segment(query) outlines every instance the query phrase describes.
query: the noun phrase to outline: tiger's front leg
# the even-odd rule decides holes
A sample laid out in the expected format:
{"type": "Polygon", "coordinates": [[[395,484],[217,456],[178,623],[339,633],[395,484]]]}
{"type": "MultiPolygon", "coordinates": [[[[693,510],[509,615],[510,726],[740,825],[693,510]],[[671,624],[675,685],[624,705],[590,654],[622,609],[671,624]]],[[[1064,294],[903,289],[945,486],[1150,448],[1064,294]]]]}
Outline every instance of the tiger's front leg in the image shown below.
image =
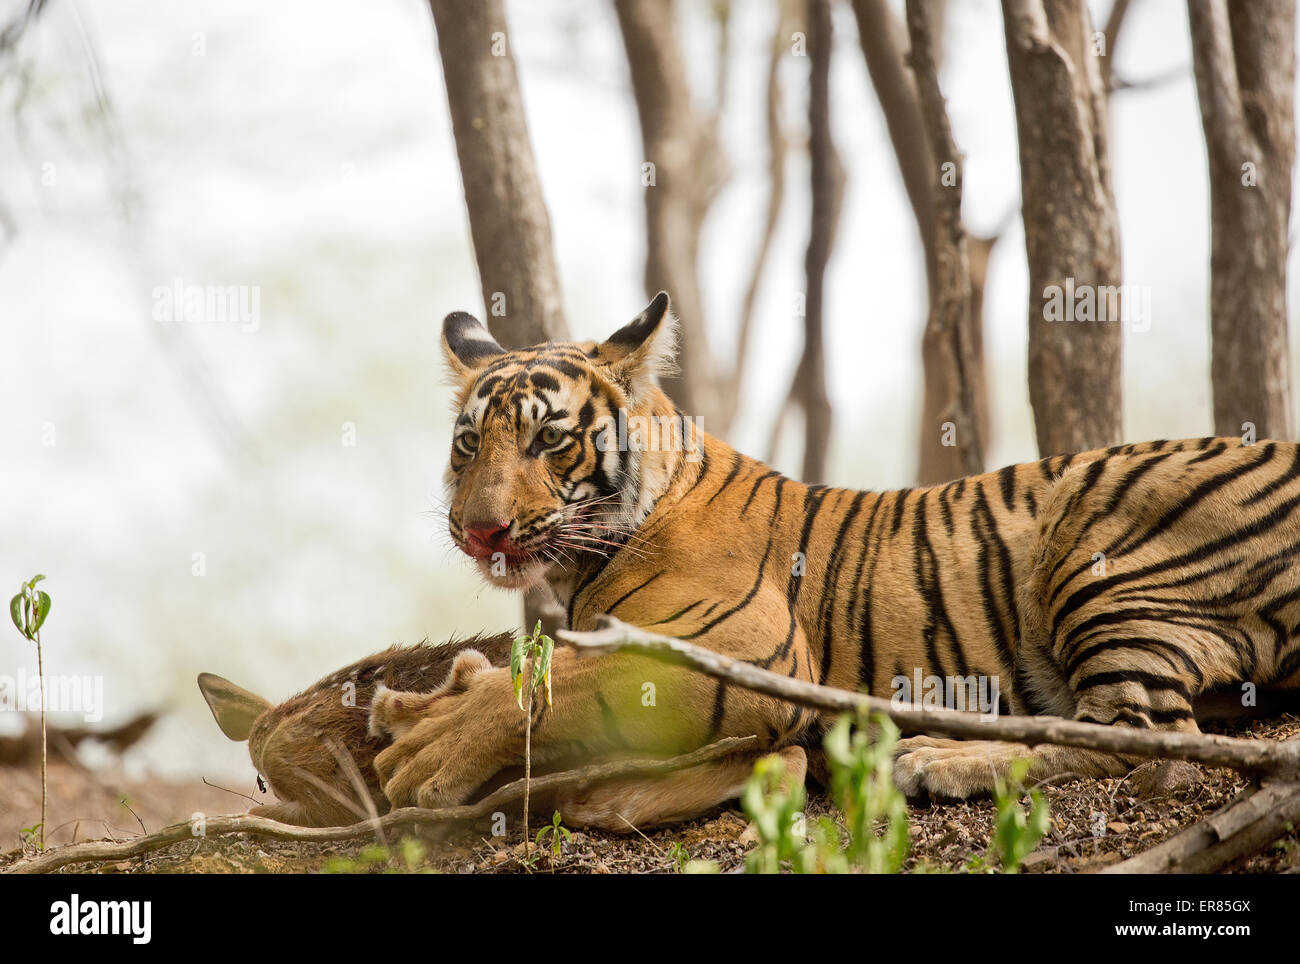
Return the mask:
{"type": "Polygon", "coordinates": [[[479,653],[470,651],[457,657],[447,682],[433,693],[420,693],[377,688],[372,701],[369,728],[371,736],[393,738],[393,743],[375,757],[374,765],[384,792],[394,807],[416,805],[431,808],[460,803],[501,768],[523,757],[522,715],[513,701],[509,669],[494,666],[479,653]]]}
{"type": "MultiPolygon", "coordinates": [[[[720,712],[718,682],[647,657],[624,654],[582,658],[564,648],[556,650],[552,663],[552,705],[538,705],[531,741],[533,764],[555,759],[592,758],[623,752],[665,756],[688,752],[721,737],[771,734],[788,721],[789,707],[769,698],[744,691],[727,691],[725,713],[720,712]]],[[[474,791],[502,768],[524,763],[526,719],[515,700],[509,670],[465,657],[458,660],[448,684],[433,694],[377,692],[371,710],[371,732],[394,737],[394,743],[376,757],[375,764],[383,789],[393,806],[440,807],[464,803],[474,791]]]]}

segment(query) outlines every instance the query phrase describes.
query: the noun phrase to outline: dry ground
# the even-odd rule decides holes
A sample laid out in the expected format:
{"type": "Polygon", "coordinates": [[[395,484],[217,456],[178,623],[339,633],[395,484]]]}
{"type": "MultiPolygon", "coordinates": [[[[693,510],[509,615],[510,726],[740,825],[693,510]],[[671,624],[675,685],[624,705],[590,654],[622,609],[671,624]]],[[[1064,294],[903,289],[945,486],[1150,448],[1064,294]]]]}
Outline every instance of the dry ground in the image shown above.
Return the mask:
{"type": "MultiPolygon", "coordinates": [[[[1025,864],[1029,873],[1073,873],[1090,871],[1141,852],[1223,806],[1246,786],[1234,772],[1179,763],[1149,763],[1124,779],[1076,782],[1043,788],[1052,810],[1051,830],[1025,864]]],[[[240,836],[188,841],[140,858],[88,869],[110,873],[266,873],[416,869],[453,873],[518,873],[524,871],[522,843],[489,837],[486,827],[461,830],[437,840],[425,840],[405,858],[382,859],[367,851],[368,844],[298,844],[240,836]]],[[[155,780],[135,784],[112,773],[94,773],[62,763],[50,768],[52,842],[108,837],[122,839],[189,818],[190,814],[240,812],[247,807],[243,798],[196,781],[181,784],[155,780]]],[[[746,822],[738,809],[726,808],[706,818],[643,835],[575,831],[557,857],[544,847],[533,868],[542,873],[637,873],[676,872],[685,858],[715,861],[723,872],[740,870],[750,845],[746,822]]],[[[910,807],[911,871],[979,872],[992,829],[992,804],[983,802],[910,807]]],[[[0,844],[11,849],[0,855],[0,870],[20,857],[20,828],[35,822],[39,811],[39,780],[34,768],[0,767],[0,844]]],[[[1300,834],[1295,831],[1235,869],[1247,873],[1300,873],[1300,834]]],[[[1300,736],[1300,717],[1285,716],[1223,730],[1239,736],[1280,739],[1300,736]]],[[[813,795],[807,807],[810,817],[832,812],[824,796],[813,795]]]]}

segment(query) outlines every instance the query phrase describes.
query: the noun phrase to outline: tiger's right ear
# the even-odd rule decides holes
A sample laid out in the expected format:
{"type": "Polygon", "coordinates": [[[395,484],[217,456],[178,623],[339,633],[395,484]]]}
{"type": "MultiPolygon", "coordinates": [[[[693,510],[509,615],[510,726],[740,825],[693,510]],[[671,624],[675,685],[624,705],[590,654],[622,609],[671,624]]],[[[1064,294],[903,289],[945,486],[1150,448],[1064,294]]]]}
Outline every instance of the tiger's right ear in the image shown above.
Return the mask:
{"type": "Polygon", "coordinates": [[[453,312],[444,318],[442,340],[445,358],[453,374],[461,381],[466,381],[494,358],[504,353],[504,349],[496,342],[483,324],[467,312],[453,312]]]}
{"type": "Polygon", "coordinates": [[[270,702],[215,674],[201,673],[198,677],[198,685],[222,732],[231,740],[241,742],[248,739],[255,721],[263,712],[272,707],[270,702]]]}

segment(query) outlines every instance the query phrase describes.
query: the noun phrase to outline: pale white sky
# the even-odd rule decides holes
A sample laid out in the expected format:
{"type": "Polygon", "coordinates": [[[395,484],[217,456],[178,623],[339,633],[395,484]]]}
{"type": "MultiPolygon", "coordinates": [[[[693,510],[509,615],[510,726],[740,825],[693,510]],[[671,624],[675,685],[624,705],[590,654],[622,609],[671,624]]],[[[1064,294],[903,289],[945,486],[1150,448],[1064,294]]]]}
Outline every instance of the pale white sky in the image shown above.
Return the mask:
{"type": "MultiPolygon", "coordinates": [[[[0,459],[0,578],[13,584],[41,570],[56,604],[45,634],[50,673],[103,674],[108,723],[149,705],[176,710],[133,760],[173,772],[240,772],[247,758],[212,726],[193,681],[200,670],[216,671],[276,699],[388,643],[513,626],[517,600],[482,583],[449,547],[436,513],[449,433],[436,325],[450,309],[482,310],[429,14],[420,0],[228,1],[53,3],[29,47],[34,81],[18,128],[8,88],[0,101],[0,200],[21,230],[0,252],[0,459]],[[261,310],[256,332],[231,324],[151,321],[152,291],[180,278],[189,284],[256,286],[261,310]],[[92,40],[118,125],[116,152],[96,125],[82,32],[92,40]],[[135,216],[121,214],[127,186],[135,216]]],[[[1185,69],[1173,84],[1114,97],[1111,139],[1127,282],[1150,286],[1153,328],[1126,340],[1125,427],[1130,438],[1207,434],[1207,189],[1182,2],[1137,0],[1116,64],[1132,80],[1185,69]]],[[[908,484],[915,467],[924,299],[920,249],[846,3],[835,4],[834,133],[850,179],[828,281],[829,382],[835,411],[833,482],[872,489],[908,484]]],[[[603,0],[517,0],[507,3],[533,140],[551,216],[571,327],[579,337],[603,337],[640,310],[643,243],[640,140],[613,8],[603,0]]],[[[773,4],[737,0],[725,142],[734,173],[706,224],[701,271],[717,354],[727,357],[763,214],[767,168],[762,99],[773,4]]],[[[990,0],[951,0],[944,79],[957,142],[967,152],[966,217],[976,232],[997,226],[1019,203],[1016,146],[998,6],[990,0]]],[[[801,289],[808,214],[806,161],[792,157],[788,201],[764,282],[745,414],[731,440],[756,452],[799,350],[792,296],[801,289]]],[[[1027,274],[1018,224],[995,253],[986,306],[995,464],[1035,457],[1023,364],[1027,274]]],[[[705,102],[715,56],[705,3],[682,2],[688,66],[705,102]]],[[[36,662],[18,634],[0,632],[0,676],[36,662]]],[[[802,125],[804,60],[786,64],[791,124],[802,125]]],[[[798,467],[793,448],[778,463],[798,467]]]]}

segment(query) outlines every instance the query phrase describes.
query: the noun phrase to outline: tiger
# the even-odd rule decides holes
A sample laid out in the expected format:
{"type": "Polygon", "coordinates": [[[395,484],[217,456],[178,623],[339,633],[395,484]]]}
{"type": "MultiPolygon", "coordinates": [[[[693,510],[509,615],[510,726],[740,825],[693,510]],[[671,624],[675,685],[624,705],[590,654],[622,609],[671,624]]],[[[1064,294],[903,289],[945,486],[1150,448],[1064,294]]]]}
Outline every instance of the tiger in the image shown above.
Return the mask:
{"type": "MultiPolygon", "coordinates": [[[[447,475],[449,536],[496,587],[549,590],[574,630],[593,630],[602,614],[810,683],[891,698],[902,679],[997,680],[996,714],[1045,714],[1093,723],[1197,733],[1197,703],[1215,693],[1296,688],[1300,674],[1300,447],[1288,442],[1226,438],[1147,442],[1048,457],[932,486],[873,492],[802,483],[732,448],[678,409],[658,383],[675,366],[676,324],[663,292],[604,342],[554,342],[507,352],[472,314],[452,313],[443,321],[442,347],[454,384],[454,427],[447,475]]],[[[551,700],[540,701],[530,725],[532,759],[630,752],[671,755],[729,736],[758,736],[757,753],[780,752],[802,781],[832,718],[638,653],[581,656],[564,646],[553,654],[551,700]]],[[[371,705],[371,729],[394,740],[374,761],[385,793],[394,806],[459,804],[492,771],[521,760],[528,726],[513,698],[510,670],[483,662],[452,697],[385,691],[371,705]]],[[[1034,781],[1121,776],[1139,761],[1089,749],[938,739],[920,734],[899,741],[892,772],[908,797],[957,800],[989,794],[1022,756],[1034,781]]],[[[751,761],[724,760],[710,778],[635,788],[635,802],[570,800],[570,813],[596,822],[654,822],[665,815],[700,813],[741,792],[751,761]]]]}

